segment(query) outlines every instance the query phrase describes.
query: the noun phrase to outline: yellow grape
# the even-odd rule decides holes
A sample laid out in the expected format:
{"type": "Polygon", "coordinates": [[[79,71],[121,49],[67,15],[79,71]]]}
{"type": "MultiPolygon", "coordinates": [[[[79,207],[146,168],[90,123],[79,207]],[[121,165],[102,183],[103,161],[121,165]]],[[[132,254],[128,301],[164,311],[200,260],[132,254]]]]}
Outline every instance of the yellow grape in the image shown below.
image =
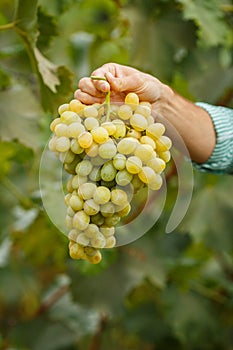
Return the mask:
{"type": "Polygon", "coordinates": [[[97,127],[91,130],[91,134],[93,138],[94,141],[99,144],[103,144],[104,143],[108,140],[109,136],[108,131],[104,128],[102,126],[98,126],[100,127],[97,127]]]}
{"type": "Polygon", "coordinates": [[[91,145],[93,141],[93,138],[91,133],[87,131],[85,131],[81,133],[78,137],[78,141],[79,145],[83,148],[89,148],[91,145]]]}

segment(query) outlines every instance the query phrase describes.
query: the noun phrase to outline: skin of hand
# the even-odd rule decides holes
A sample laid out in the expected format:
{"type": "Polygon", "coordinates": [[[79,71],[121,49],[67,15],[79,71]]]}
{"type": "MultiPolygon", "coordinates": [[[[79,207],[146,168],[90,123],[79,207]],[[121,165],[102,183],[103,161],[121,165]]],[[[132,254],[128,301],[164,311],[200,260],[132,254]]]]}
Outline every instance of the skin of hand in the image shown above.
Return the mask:
{"type": "Polygon", "coordinates": [[[181,96],[168,86],[150,74],[144,73],[134,68],[114,63],[107,63],[94,71],[91,75],[105,77],[108,81],[98,80],[94,80],[89,77],[82,78],[79,82],[79,89],[76,90],[74,95],[77,99],[86,104],[101,103],[105,100],[106,93],[111,90],[111,102],[123,102],[126,95],[130,92],[135,92],[138,96],[140,101],[149,101],[152,105],[152,109],[157,120],[166,125],[166,121],[174,127],[184,141],[192,160],[198,163],[202,163],[206,161],[212,153],[216,143],[216,139],[215,130],[211,119],[208,113],[202,108],[181,96]]]}

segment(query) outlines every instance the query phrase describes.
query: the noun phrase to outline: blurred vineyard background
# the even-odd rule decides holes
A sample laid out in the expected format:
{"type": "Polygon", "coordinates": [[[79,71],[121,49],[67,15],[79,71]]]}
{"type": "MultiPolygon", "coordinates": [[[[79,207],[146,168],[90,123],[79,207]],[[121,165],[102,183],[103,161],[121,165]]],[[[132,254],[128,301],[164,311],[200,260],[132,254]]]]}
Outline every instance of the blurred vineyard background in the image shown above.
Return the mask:
{"type": "Polygon", "coordinates": [[[92,266],[69,258],[66,237],[52,224],[42,206],[38,179],[41,154],[50,135],[49,124],[57,112],[57,107],[71,98],[80,78],[91,73],[93,69],[109,61],[132,65],[156,76],[193,101],[203,101],[233,107],[233,6],[231,0],[25,0],[1,0],[0,5],[0,231],[0,350],[15,350],[225,350],[233,350],[233,177],[198,173],[194,169],[194,190],[191,204],[184,219],[174,232],[165,235],[165,227],[173,206],[177,191],[177,177],[174,172],[168,179],[168,192],[165,208],[159,220],[147,234],[135,242],[105,253],[101,264],[92,266]]]}

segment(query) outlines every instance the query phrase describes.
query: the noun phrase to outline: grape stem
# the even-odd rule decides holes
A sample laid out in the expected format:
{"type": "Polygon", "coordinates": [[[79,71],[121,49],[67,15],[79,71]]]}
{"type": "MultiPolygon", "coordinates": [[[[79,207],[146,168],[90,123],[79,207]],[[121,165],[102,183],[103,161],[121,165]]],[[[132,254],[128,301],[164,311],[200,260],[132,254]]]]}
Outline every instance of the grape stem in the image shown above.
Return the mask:
{"type": "Polygon", "coordinates": [[[1,31],[13,28],[15,27],[15,22],[11,22],[0,26],[0,31],[1,31]]]}
{"type": "MultiPolygon", "coordinates": [[[[106,108],[106,121],[109,121],[110,117],[111,110],[110,99],[110,92],[109,90],[106,94],[105,100],[106,108]]],[[[96,80],[100,80],[107,81],[107,78],[105,77],[95,76],[91,76],[91,79],[96,80]]]]}

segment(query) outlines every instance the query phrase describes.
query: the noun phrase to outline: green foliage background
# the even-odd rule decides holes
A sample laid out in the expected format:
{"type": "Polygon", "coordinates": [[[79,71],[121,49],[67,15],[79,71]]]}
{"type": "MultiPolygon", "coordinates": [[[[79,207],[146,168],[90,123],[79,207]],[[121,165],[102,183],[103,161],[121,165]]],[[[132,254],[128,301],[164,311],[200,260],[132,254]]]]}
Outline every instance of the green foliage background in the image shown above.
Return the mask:
{"type": "Polygon", "coordinates": [[[193,101],[199,100],[233,107],[233,6],[230,0],[19,0],[1,0],[0,7],[0,268],[0,349],[35,350],[139,350],[233,350],[233,182],[231,176],[220,176],[194,173],[194,191],[191,205],[183,221],[173,233],[165,235],[165,228],[177,191],[176,174],[169,176],[167,202],[162,216],[150,231],[136,242],[105,253],[102,264],[95,266],[71,260],[68,255],[67,240],[48,219],[41,203],[38,178],[41,154],[50,134],[49,125],[59,105],[71,98],[80,78],[91,73],[93,69],[109,61],[132,65],[156,76],[193,101]]]}

